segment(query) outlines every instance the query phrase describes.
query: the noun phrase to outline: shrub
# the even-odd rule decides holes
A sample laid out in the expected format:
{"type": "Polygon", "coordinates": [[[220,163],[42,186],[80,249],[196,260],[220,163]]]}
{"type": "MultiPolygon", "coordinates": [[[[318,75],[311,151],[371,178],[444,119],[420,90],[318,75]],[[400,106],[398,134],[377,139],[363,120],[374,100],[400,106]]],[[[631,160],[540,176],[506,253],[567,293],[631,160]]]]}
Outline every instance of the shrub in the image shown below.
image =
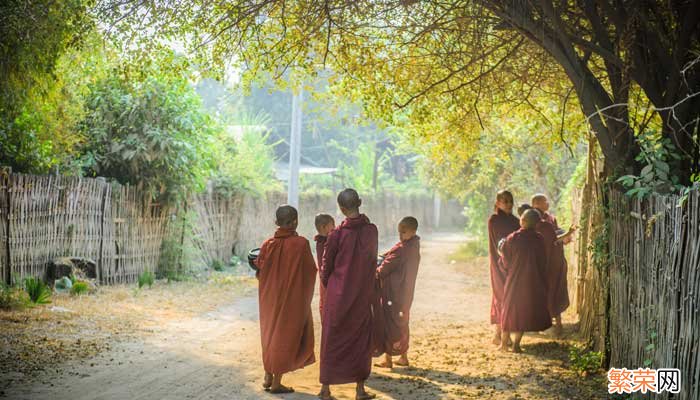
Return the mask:
{"type": "Polygon", "coordinates": [[[149,288],[153,285],[154,281],[154,274],[150,271],[143,271],[145,272],[141,273],[138,279],[138,287],[141,288],[147,285],[148,285],[149,288]]]}
{"type": "Polygon", "coordinates": [[[9,286],[3,283],[0,283],[0,309],[9,310],[15,310],[25,308],[29,303],[29,299],[27,294],[22,288],[18,287],[9,286]]]}
{"type": "Polygon", "coordinates": [[[51,290],[43,281],[39,279],[34,277],[24,279],[24,287],[29,297],[31,302],[35,304],[46,304],[50,303],[51,294],[51,290]]]}
{"type": "Polygon", "coordinates": [[[71,288],[71,294],[74,295],[80,295],[85,294],[89,291],[89,286],[87,282],[81,281],[76,281],[71,288]]]}
{"type": "Polygon", "coordinates": [[[213,260],[210,267],[216,271],[223,271],[224,269],[224,264],[219,260],[213,260]]]}
{"type": "Polygon", "coordinates": [[[587,351],[585,348],[581,348],[576,346],[572,346],[569,353],[569,357],[571,364],[571,369],[584,376],[598,372],[602,366],[603,358],[602,352],[587,351]]]}

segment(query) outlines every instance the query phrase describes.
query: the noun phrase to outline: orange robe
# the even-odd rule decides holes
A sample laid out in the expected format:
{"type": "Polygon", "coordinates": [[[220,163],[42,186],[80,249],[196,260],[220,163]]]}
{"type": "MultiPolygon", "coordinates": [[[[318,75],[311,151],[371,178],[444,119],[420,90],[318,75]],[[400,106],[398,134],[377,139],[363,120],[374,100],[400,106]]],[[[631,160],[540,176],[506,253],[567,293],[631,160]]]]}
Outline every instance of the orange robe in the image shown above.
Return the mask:
{"type": "Polygon", "coordinates": [[[408,240],[397,243],[387,254],[381,266],[376,269],[381,282],[381,317],[377,321],[383,325],[383,347],[380,352],[392,355],[401,355],[408,351],[410,334],[409,327],[410,310],[414,296],[420,258],[420,239],[417,235],[408,240]]]}
{"type": "Polygon", "coordinates": [[[258,257],[255,262],[259,269],[259,309],[263,362],[266,372],[276,374],[286,373],[302,368],[315,362],[313,321],[311,306],[316,276],[316,268],[308,240],[291,230],[279,228],[272,237],[263,243],[258,257]]]}

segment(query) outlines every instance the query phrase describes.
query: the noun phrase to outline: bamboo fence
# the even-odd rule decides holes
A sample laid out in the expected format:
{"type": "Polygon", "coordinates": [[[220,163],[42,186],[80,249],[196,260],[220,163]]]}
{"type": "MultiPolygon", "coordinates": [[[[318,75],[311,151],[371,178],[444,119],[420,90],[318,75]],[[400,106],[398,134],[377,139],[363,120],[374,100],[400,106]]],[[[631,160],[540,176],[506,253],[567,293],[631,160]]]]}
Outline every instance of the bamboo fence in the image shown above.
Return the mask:
{"type": "MultiPolygon", "coordinates": [[[[98,282],[109,284],[134,282],[145,271],[156,272],[163,261],[180,263],[182,251],[174,257],[163,258],[166,240],[175,241],[181,249],[187,246],[195,250],[194,267],[209,266],[216,260],[227,263],[233,254],[243,257],[251,248],[257,247],[275,231],[274,214],[278,205],[286,203],[286,194],[274,193],[258,197],[246,194],[223,197],[210,191],[192,196],[178,207],[166,207],[154,202],[140,187],[110,183],[101,178],[90,178],[15,174],[0,168],[0,273],[4,282],[17,281],[29,276],[46,278],[49,265],[58,257],[76,257],[87,258],[96,262],[98,282]]],[[[433,229],[433,199],[429,197],[405,197],[387,194],[378,194],[364,198],[364,210],[378,227],[383,240],[395,240],[397,220],[406,215],[414,215],[420,220],[423,231],[433,229]]],[[[315,233],[314,216],[320,212],[331,213],[340,222],[334,195],[305,195],[301,197],[299,233],[311,240],[315,233]]],[[[460,206],[446,204],[442,213],[448,225],[464,225],[460,206]]]]}
{"type": "Polygon", "coordinates": [[[645,200],[632,199],[617,191],[609,192],[609,245],[610,249],[609,282],[609,322],[610,366],[621,367],[679,368],[682,375],[682,392],[672,397],[667,392],[656,396],[660,399],[700,399],[700,194],[696,189],[688,195],[686,203],[679,204],[679,195],[653,196],[645,200]]]}

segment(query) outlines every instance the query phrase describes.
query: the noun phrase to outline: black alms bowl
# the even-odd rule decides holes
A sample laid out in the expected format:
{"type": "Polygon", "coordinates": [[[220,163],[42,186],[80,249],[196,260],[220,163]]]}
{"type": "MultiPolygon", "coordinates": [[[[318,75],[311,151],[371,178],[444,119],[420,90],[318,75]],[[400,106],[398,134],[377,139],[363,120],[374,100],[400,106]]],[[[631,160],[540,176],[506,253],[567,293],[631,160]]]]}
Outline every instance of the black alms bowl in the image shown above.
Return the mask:
{"type": "Polygon", "coordinates": [[[259,255],[260,251],[260,248],[255,248],[250,251],[247,256],[248,262],[248,266],[249,264],[250,268],[257,272],[259,271],[258,267],[256,266],[254,261],[256,260],[259,255]]]}

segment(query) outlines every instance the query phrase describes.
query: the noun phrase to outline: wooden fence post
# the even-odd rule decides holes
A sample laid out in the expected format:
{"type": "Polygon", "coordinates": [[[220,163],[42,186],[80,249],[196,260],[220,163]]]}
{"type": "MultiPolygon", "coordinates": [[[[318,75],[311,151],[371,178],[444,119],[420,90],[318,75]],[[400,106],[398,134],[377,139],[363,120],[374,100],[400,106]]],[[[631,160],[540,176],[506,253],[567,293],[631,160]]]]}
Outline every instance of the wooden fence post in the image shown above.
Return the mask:
{"type": "Polygon", "coordinates": [[[98,177],[97,180],[102,186],[101,216],[100,234],[99,249],[99,256],[96,270],[97,280],[101,285],[103,283],[102,278],[103,274],[104,256],[104,240],[105,242],[104,234],[106,219],[106,211],[107,203],[108,187],[106,181],[106,179],[102,177],[98,177]]]}
{"type": "Polygon", "coordinates": [[[10,253],[10,209],[11,211],[10,202],[10,176],[12,172],[11,167],[4,167],[0,172],[0,182],[2,185],[3,191],[2,195],[4,196],[4,209],[2,214],[4,217],[2,222],[4,225],[5,229],[4,241],[2,249],[5,253],[5,273],[3,278],[8,285],[12,284],[11,264],[10,253]]]}

